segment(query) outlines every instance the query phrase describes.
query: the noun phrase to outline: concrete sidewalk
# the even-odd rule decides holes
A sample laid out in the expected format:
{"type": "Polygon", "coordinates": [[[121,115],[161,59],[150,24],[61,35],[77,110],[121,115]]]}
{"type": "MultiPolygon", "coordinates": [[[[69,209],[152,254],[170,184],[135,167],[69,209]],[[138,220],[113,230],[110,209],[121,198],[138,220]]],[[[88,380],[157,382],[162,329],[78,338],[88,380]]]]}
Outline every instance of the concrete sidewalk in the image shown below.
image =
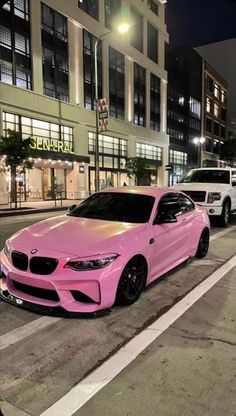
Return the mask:
{"type": "Polygon", "coordinates": [[[14,207],[14,203],[10,208],[10,205],[0,205],[0,217],[4,217],[16,215],[24,215],[36,213],[56,211],[60,211],[60,210],[64,211],[68,209],[68,207],[74,204],[79,204],[83,199],[77,200],[72,200],[66,199],[68,200],[56,200],[42,201],[26,202],[22,202],[20,206],[16,209],[14,207]]]}

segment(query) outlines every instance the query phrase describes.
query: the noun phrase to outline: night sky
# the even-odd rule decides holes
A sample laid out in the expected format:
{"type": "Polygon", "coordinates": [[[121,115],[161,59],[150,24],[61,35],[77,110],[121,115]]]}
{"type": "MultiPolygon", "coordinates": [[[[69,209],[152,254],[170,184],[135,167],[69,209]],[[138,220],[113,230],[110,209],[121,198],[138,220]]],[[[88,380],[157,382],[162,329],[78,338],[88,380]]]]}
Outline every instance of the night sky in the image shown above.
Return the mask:
{"type": "Polygon", "coordinates": [[[236,37],[236,0],[168,0],[167,5],[167,26],[170,37],[170,47],[191,46],[197,46],[236,37]]]}

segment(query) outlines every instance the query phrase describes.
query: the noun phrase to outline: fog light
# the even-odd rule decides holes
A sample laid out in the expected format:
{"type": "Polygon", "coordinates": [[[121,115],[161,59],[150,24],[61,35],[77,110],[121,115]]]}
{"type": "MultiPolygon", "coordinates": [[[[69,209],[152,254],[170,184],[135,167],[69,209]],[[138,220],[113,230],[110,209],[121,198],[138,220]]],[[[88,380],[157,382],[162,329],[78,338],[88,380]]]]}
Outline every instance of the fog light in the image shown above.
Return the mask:
{"type": "Polygon", "coordinates": [[[210,209],[209,211],[212,215],[214,213],[214,209],[210,209]]]}

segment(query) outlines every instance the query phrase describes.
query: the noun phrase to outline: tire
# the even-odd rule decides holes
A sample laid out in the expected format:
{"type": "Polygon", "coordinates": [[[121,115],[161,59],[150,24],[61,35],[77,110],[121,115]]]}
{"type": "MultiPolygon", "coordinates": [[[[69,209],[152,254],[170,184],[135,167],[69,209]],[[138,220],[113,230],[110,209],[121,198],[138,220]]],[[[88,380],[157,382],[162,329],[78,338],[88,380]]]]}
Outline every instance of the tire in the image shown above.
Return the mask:
{"type": "Polygon", "coordinates": [[[207,254],[208,253],[210,236],[209,229],[207,228],[205,228],[202,232],[200,237],[196,254],[196,258],[204,258],[207,254]]]}
{"type": "Polygon", "coordinates": [[[116,304],[121,305],[130,305],[134,303],[138,299],[146,284],[147,272],[147,265],[145,259],[141,256],[135,256],[127,263],[121,275],[118,286],[116,296],[116,304]]]}
{"type": "Polygon", "coordinates": [[[229,201],[226,201],[223,205],[222,212],[218,219],[218,225],[220,225],[222,227],[227,227],[229,225],[230,219],[230,205],[229,201]]]}

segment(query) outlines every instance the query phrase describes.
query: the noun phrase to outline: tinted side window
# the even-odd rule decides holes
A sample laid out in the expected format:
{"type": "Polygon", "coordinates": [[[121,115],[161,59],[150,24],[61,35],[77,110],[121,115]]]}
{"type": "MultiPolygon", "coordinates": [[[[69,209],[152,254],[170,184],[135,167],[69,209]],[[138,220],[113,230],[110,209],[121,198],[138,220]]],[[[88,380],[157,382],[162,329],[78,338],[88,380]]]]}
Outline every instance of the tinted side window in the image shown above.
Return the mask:
{"type": "Polygon", "coordinates": [[[181,209],[182,213],[185,213],[193,210],[195,207],[191,200],[185,196],[181,194],[180,193],[179,197],[181,209]]]}
{"type": "Polygon", "coordinates": [[[158,210],[157,215],[164,213],[172,215],[179,215],[181,212],[181,208],[178,194],[168,194],[161,198],[161,199],[158,206],[158,210]]]}

